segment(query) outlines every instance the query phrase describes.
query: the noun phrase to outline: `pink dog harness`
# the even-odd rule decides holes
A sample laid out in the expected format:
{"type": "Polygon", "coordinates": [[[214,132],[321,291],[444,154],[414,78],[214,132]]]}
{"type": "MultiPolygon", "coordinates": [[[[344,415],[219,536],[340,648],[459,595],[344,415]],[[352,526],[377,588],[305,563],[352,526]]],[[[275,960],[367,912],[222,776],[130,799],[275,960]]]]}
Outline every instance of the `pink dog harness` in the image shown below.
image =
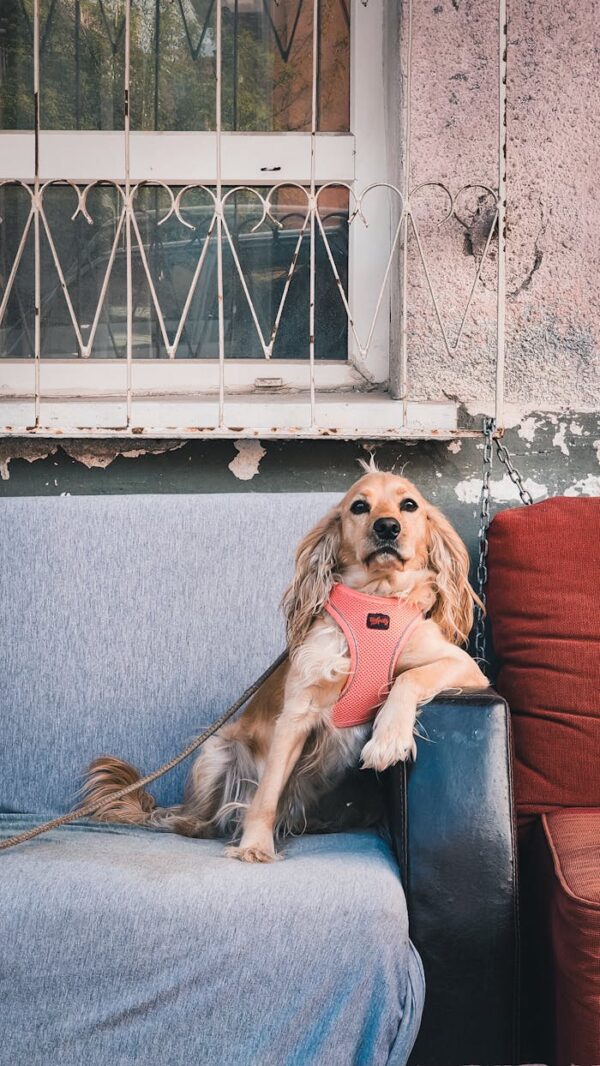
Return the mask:
{"type": "Polygon", "coordinates": [[[373,720],[379,708],[386,698],[393,680],[397,661],[410,636],[423,617],[422,612],[415,606],[397,598],[371,595],[354,590],[342,584],[335,584],[324,608],[342,630],[347,640],[351,662],[350,673],[340,697],[333,708],[332,720],[334,725],[341,728],[362,724],[373,720]]]}

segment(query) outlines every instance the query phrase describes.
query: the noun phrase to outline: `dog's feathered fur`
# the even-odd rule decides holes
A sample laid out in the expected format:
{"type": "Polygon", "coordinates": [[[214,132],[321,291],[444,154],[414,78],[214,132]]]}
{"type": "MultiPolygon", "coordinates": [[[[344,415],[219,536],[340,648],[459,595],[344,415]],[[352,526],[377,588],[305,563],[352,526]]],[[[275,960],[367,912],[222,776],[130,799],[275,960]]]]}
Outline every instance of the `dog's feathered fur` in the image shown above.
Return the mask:
{"type": "Polygon", "coordinates": [[[141,790],[111,805],[110,798],[120,787],[137,779],[137,771],[116,757],[104,756],[91,763],[85,783],[86,797],[105,804],[101,819],[150,826],[198,837],[242,837],[229,853],[246,861],[269,861],[275,857],[274,839],[302,832],[317,815],[319,798],[339,782],[348,768],[359,764],[380,770],[415,753],[413,734],[418,706],[446,688],[485,688],[486,678],[462,647],[472,626],[474,594],[468,582],[468,556],[464,545],[445,517],[404,478],[377,471],[373,464],[344,497],[304,538],[297,549],[294,577],[283,599],[291,657],[265,683],[238,720],[225,726],[207,742],[191,769],[181,806],[158,809],[150,795],[141,790]],[[322,610],[336,580],[373,594],[403,597],[419,606],[427,619],[417,627],[401,655],[393,685],[375,721],[370,740],[368,726],[339,729],[331,724],[331,711],[343,687],[350,664],[344,634],[322,610]],[[401,529],[393,542],[382,542],[373,528],[378,517],[395,517],[401,529]]]}

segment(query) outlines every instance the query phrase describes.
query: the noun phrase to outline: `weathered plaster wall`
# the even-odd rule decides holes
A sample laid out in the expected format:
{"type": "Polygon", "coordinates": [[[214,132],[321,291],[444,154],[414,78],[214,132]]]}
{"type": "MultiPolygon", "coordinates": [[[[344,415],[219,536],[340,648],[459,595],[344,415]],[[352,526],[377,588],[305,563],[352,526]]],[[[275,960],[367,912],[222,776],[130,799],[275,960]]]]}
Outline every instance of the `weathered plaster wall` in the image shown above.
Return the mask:
{"type": "MultiPolygon", "coordinates": [[[[526,408],[596,410],[600,407],[600,202],[597,183],[600,160],[597,118],[600,108],[600,51],[597,44],[598,3],[591,0],[508,0],[507,305],[507,399],[526,408]]],[[[414,10],[412,146],[411,187],[427,181],[444,181],[454,193],[473,180],[497,187],[497,0],[416,0],[414,10]]],[[[482,274],[483,286],[475,298],[463,341],[451,360],[443,350],[421,264],[413,246],[410,293],[411,378],[418,396],[434,398],[440,389],[475,406],[492,395],[495,334],[495,276],[497,243],[494,238],[482,274]]],[[[425,189],[414,203],[429,267],[451,341],[456,335],[469,288],[481,258],[491,219],[491,198],[481,190],[464,191],[457,203],[459,219],[437,226],[447,204],[441,193],[425,189]]]]}

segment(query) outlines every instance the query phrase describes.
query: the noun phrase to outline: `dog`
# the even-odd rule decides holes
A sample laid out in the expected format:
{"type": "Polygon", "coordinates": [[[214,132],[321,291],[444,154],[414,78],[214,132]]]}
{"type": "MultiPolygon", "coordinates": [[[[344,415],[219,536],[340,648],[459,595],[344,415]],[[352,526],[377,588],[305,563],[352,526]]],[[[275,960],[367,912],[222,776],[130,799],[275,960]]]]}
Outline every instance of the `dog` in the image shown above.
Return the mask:
{"type": "Polygon", "coordinates": [[[474,605],[479,602],[468,580],[469,559],[464,544],[446,518],[406,478],[377,470],[372,462],[341,500],[304,538],[297,549],[294,577],[283,598],[289,655],[253,698],[242,715],[209,739],[191,769],[181,805],[160,809],[143,789],[111,804],[111,795],[140,777],[135,769],[116,757],[102,756],[90,765],[84,787],[86,798],[103,804],[100,819],[155,827],[197,837],[228,837],[233,840],[226,854],[245,862],[269,862],[279,857],[275,841],[304,831],[321,798],[339,783],[349,768],[360,766],[378,771],[416,756],[415,731],[418,708],[444,690],[486,689],[488,680],[464,648],[472,625],[474,605]],[[333,709],[340,707],[353,668],[348,636],[328,606],[335,586],[374,598],[377,610],[369,615],[375,628],[385,627],[389,615],[381,607],[399,605],[413,619],[381,701],[373,723],[338,726],[333,709]]]}

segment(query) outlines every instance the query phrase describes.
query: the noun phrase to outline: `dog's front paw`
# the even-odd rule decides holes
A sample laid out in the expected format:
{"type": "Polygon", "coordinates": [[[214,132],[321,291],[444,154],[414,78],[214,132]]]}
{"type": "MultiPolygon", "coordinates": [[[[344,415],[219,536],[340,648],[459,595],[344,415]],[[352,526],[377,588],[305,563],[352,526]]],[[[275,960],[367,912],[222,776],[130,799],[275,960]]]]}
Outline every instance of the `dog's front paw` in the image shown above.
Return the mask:
{"type": "Polygon", "coordinates": [[[391,729],[376,731],[361,751],[361,767],[382,771],[398,762],[407,761],[411,758],[416,761],[417,752],[416,743],[413,733],[402,734],[391,729]]]}
{"type": "Polygon", "coordinates": [[[268,849],[254,845],[244,845],[240,844],[239,846],[230,846],[226,848],[226,856],[248,863],[269,863],[277,860],[282,857],[276,854],[274,849],[268,849]]]}

